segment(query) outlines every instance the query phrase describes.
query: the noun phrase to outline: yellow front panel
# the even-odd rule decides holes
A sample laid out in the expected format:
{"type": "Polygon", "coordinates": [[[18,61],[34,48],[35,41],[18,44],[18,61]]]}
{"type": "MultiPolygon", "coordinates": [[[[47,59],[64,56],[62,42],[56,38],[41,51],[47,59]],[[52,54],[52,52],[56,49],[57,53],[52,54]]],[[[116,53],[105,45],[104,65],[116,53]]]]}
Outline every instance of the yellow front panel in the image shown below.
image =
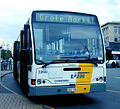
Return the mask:
{"type": "Polygon", "coordinates": [[[82,70],[78,71],[79,78],[77,78],[76,83],[75,89],[76,88],[79,90],[74,93],[86,93],[90,92],[90,85],[92,76],[93,68],[93,64],[91,63],[80,63],[79,66],[79,68],[82,70]]]}
{"type": "Polygon", "coordinates": [[[90,91],[90,85],[76,85],[77,90],[78,89],[75,93],[89,93],[90,91]]]}

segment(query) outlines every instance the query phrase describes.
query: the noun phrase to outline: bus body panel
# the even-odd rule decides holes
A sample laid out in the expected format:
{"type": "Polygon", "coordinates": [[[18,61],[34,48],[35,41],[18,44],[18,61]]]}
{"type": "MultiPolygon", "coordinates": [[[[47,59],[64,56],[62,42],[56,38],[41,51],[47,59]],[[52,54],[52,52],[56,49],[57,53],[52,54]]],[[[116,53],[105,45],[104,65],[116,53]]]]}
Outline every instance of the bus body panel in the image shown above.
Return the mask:
{"type": "Polygon", "coordinates": [[[49,95],[70,94],[89,93],[96,92],[101,92],[106,90],[106,86],[104,80],[104,71],[105,71],[104,67],[100,66],[100,65],[97,67],[90,63],[70,63],[68,64],[54,64],[47,67],[43,69],[44,68],[37,68],[36,71],[36,86],[34,87],[29,87],[30,91],[29,92],[29,96],[40,96],[49,95]],[[78,67],[82,70],[78,71],[65,71],[62,69],[66,68],[70,68],[68,67],[73,68],[78,68],[78,67]],[[98,75],[99,73],[99,77],[98,75]]]}
{"type": "Polygon", "coordinates": [[[70,94],[74,94],[87,93],[102,92],[104,92],[106,89],[106,84],[104,83],[99,83],[95,84],[91,84],[90,91],[91,92],[87,92],[86,89],[87,84],[84,88],[84,85],[80,85],[79,87],[80,87],[82,91],[80,93],[76,93],[77,88],[76,90],[75,85],[67,85],[53,86],[48,86],[38,87],[32,88],[34,87],[29,87],[29,92],[28,96],[40,96],[55,95],[59,95],[70,94]]]}

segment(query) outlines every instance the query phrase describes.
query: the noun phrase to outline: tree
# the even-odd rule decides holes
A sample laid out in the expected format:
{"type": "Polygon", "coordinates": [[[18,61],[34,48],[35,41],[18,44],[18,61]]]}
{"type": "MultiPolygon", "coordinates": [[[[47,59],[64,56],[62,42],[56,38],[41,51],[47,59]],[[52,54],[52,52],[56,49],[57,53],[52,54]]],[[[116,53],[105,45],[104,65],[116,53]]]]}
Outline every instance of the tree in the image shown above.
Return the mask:
{"type": "Polygon", "coordinates": [[[12,58],[12,54],[10,50],[6,50],[2,49],[1,52],[1,58],[6,59],[4,60],[8,60],[11,56],[12,58]]]}

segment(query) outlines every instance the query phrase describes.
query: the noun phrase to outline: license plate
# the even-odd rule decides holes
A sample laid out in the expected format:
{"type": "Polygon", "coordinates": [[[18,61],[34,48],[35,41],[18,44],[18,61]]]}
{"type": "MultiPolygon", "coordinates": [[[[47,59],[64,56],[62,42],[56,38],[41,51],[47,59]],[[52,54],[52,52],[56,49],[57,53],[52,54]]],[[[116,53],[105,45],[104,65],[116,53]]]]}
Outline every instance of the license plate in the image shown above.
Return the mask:
{"type": "Polygon", "coordinates": [[[78,90],[78,88],[67,88],[67,92],[77,92],[78,90]]]}

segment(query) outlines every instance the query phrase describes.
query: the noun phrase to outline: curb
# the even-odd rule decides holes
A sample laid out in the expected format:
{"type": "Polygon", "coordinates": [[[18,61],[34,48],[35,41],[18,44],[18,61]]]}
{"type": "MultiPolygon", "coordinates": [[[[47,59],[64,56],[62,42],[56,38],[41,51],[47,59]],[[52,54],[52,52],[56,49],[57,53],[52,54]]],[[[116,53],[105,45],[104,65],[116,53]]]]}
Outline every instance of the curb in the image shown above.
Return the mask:
{"type": "Polygon", "coordinates": [[[4,74],[3,72],[5,71],[1,72],[0,77],[1,78],[8,74],[13,73],[13,71],[8,71],[7,73],[7,70],[4,74]]]}
{"type": "MultiPolygon", "coordinates": [[[[31,101],[23,96],[22,96],[19,94],[13,91],[2,84],[0,80],[0,83],[1,87],[2,87],[11,93],[0,93],[0,102],[1,100],[0,105],[0,109],[54,109],[54,108],[44,105],[31,102],[31,101]]],[[[2,71],[4,72],[0,72],[0,78],[4,77],[5,75],[13,73],[13,71],[2,71]]]]}

